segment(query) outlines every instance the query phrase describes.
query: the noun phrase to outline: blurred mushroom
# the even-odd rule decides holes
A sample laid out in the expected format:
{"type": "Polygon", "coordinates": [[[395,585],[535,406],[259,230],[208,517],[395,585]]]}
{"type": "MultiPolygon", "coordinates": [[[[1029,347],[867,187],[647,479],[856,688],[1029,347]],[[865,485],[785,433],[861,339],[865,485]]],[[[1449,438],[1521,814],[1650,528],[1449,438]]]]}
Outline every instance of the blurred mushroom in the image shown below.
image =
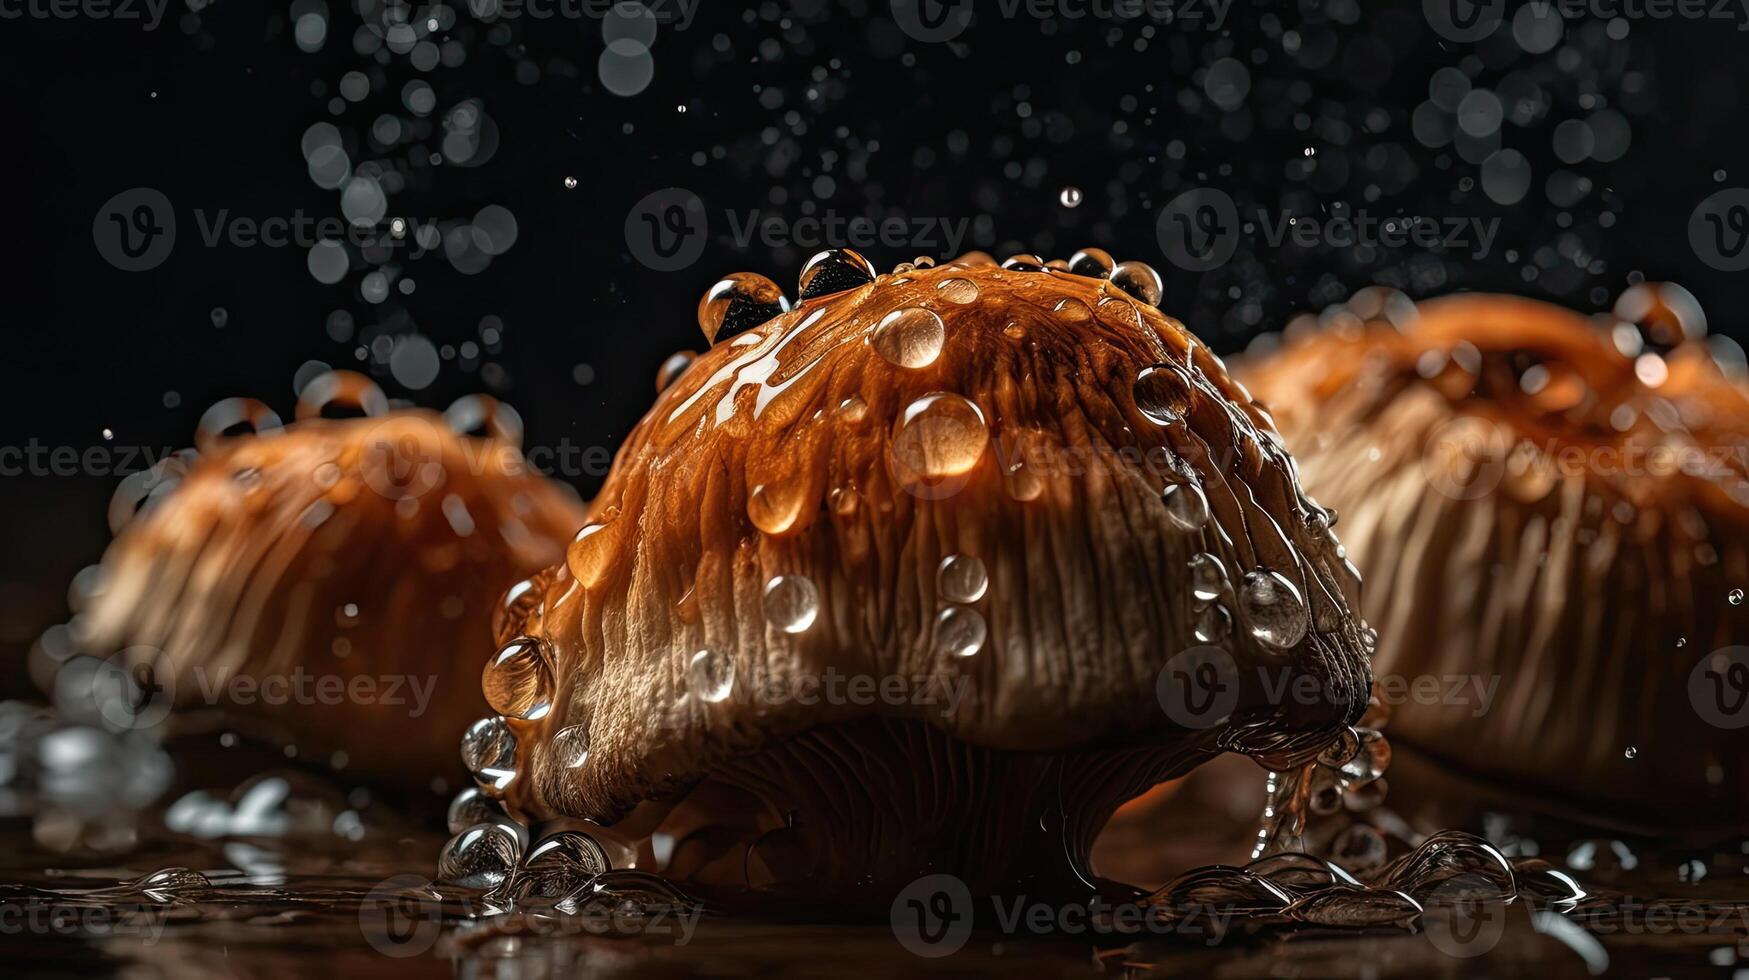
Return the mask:
{"type": "MultiPolygon", "coordinates": [[[[1740,704],[1749,691],[1749,610],[1734,604],[1749,575],[1749,493],[1744,466],[1749,439],[1744,388],[1709,358],[1698,306],[1678,286],[1642,284],[1628,291],[1613,313],[1593,318],[1517,297],[1465,294],[1414,304],[1392,291],[1365,289],[1346,305],[1292,325],[1280,349],[1246,363],[1243,378],[1276,415],[1310,490],[1340,512],[1343,541],[1367,580],[1364,610],[1381,637],[1374,661],[1398,756],[1393,766],[1392,804],[1457,807],[1479,823],[1483,810],[1529,809],[1590,825],[1664,834],[1749,821],[1749,712],[1740,704]],[[1730,687],[1741,715],[1723,716],[1709,685],[1730,687]]],[[[1447,809],[1433,820],[1465,819],[1447,809]]]]}
{"type": "MultiPolygon", "coordinates": [[[[570,489],[531,472],[520,451],[520,425],[511,409],[483,396],[464,397],[445,416],[422,410],[391,411],[377,386],[358,374],[336,373],[311,381],[298,405],[298,422],[282,429],[274,412],[257,402],[233,398],[214,407],[202,421],[198,459],[130,478],[118,492],[110,517],[119,534],[102,561],[99,586],[78,624],[85,649],[127,670],[142,686],[131,711],[215,709],[225,728],[284,742],[303,758],[343,760],[347,773],[420,788],[436,777],[459,777],[452,740],[480,710],[476,653],[508,585],[562,556],[565,542],[582,522],[582,506],[570,489]],[[341,408],[369,412],[367,418],[322,418],[321,412],[341,408]]],[[[171,729],[195,723],[196,715],[173,715],[171,729]]]]}
{"type": "Polygon", "coordinates": [[[782,306],[746,275],[704,305],[714,346],[664,392],[629,437],[585,526],[523,620],[509,624],[486,668],[487,699],[503,717],[480,721],[463,746],[483,789],[525,822],[587,820],[617,866],[654,871],[708,895],[744,900],[786,896],[886,908],[896,890],[924,873],[953,873],[976,893],[1058,893],[1090,887],[1087,849],[1107,817],[1126,799],[1225,750],[1254,754],[1278,769],[1303,765],[1359,717],[1368,684],[1360,624],[1343,592],[1355,585],[1265,418],[1183,326],[1104,279],[974,257],[940,266],[920,261],[878,277],[859,255],[828,252],[809,262],[797,307],[752,325],[718,298],[782,306]]]}

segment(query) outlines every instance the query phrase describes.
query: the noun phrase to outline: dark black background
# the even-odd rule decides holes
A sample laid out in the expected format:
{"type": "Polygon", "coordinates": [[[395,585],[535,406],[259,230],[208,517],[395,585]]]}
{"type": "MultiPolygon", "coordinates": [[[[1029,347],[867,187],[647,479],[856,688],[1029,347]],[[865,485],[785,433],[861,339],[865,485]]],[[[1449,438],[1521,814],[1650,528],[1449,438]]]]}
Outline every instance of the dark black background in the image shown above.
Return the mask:
{"type": "MultiPolygon", "coordinates": [[[[476,340],[482,316],[502,317],[505,338],[488,375],[447,362],[431,387],[409,392],[381,373],[388,394],[438,408],[467,391],[495,390],[523,411],[532,445],[615,446],[648,403],[655,367],[674,349],[700,346],[695,299],[718,274],[749,268],[790,287],[808,249],[740,248],[718,224],[702,258],[683,272],[651,272],[629,256],[623,230],[628,208],[652,190],[679,185],[720,210],[979,219],[972,247],[1063,256],[1085,244],[1156,264],[1168,281],[1165,306],[1224,352],[1374,280],[1407,286],[1414,295],[1480,288],[1526,293],[1597,311],[1636,277],[1681,281],[1701,299],[1714,331],[1741,336],[1740,277],[1708,268],[1687,244],[1688,217],[1702,197],[1749,176],[1740,105],[1749,40],[1736,21],[1634,19],[1617,39],[1593,16],[1570,21],[1562,47],[1539,54],[1441,41],[1415,4],[1233,4],[1223,32],[1130,22],[1006,19],[978,0],[979,17],[954,44],[919,44],[897,30],[884,0],[829,0],[745,6],[707,0],[689,30],[660,29],[654,83],[631,98],[604,92],[595,68],[604,44],[597,19],[518,20],[502,45],[466,14],[452,36],[468,50],[465,65],[419,73],[399,57],[384,67],[351,50],[352,0],[330,0],[328,44],[316,54],[299,51],[281,5],[222,0],[195,14],[175,0],[163,26],[33,18],[0,20],[5,222],[0,254],[7,290],[0,445],[99,446],[185,446],[204,408],[226,395],[251,394],[290,417],[293,373],[310,359],[353,368],[355,342],[336,342],[323,327],[332,310],[349,310],[361,329],[418,330],[440,345],[476,340]],[[254,217],[339,215],[339,194],[313,185],[298,145],[306,127],[322,119],[361,133],[413,77],[431,82],[441,107],[476,97],[499,127],[500,146],[483,167],[422,169],[388,213],[465,218],[487,203],[509,207],[521,229],[516,246],[480,275],[464,276],[436,254],[411,265],[418,291],[374,307],[360,299],[358,271],[334,286],[313,280],[302,248],[201,248],[191,215],[195,207],[254,217]],[[1245,205],[1308,212],[1338,201],[1362,205],[1372,182],[1384,185],[1373,213],[1499,217],[1499,243],[1490,257],[1254,248],[1208,275],[1171,268],[1155,237],[1155,217],[1171,196],[1193,185],[1219,186],[1245,205]],[[1544,82],[1548,106],[1530,125],[1505,125],[1502,142],[1530,158],[1536,178],[1522,202],[1501,207],[1474,186],[1478,165],[1416,141],[1408,120],[1440,66],[1461,66],[1483,87],[1516,70],[1544,82]],[[182,227],[175,253],[153,271],[126,274],[104,263],[92,243],[92,217],[114,193],[156,187],[174,201],[182,227]],[[1615,162],[1558,163],[1550,150],[1555,123],[1616,107],[1632,122],[1632,149],[1615,162]],[[1201,71],[1229,54],[1248,63],[1252,89],[1242,109],[1222,113],[1202,95],[1201,71]],[[377,69],[386,84],[336,117],[327,108],[343,72],[377,69]],[[1548,201],[1543,180],[1562,165],[1592,181],[1593,191],[1565,211],[1548,201]],[[1308,146],[1322,167],[1345,166],[1346,180],[1318,179],[1303,166],[1308,146]],[[1578,270],[1559,246],[1566,234],[1598,265],[1578,270]],[[1070,184],[1086,196],[1073,210],[1058,201],[1070,184]],[[1390,122],[1378,133],[1361,124],[1372,108],[1390,122]],[[1366,153],[1376,147],[1388,173],[1368,173],[1366,153]]],[[[13,665],[41,628],[64,617],[65,583],[107,543],[104,509],[114,475],[0,477],[0,650],[13,665]]],[[[873,249],[882,269],[922,251],[873,249]]],[[[597,478],[571,474],[586,494],[597,478]]]]}

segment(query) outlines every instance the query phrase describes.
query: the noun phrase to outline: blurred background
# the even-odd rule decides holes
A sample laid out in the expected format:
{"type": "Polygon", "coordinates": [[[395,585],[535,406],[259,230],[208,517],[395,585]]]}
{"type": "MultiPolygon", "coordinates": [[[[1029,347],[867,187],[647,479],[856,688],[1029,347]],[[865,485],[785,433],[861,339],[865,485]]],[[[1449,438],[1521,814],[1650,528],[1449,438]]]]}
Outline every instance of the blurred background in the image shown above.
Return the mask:
{"type": "Polygon", "coordinates": [[[588,495],[650,397],[656,368],[674,350],[701,348],[696,299],[722,273],[756,270],[792,290],[799,265],[820,246],[856,246],[880,266],[968,249],[1062,257],[1087,244],[1155,265],[1167,282],[1164,306],[1224,354],[1376,282],[1422,296],[1462,289],[1509,290],[1597,312],[1639,279],[1678,281],[1697,295],[1717,336],[1743,337],[1739,269],[1749,265],[1749,162],[1739,103],[1749,12],[1704,3],[1651,15],[1646,4],[1175,0],[814,0],[737,4],[676,0],[469,0],[453,5],[352,0],[266,4],[223,0],[0,0],[0,80],[10,94],[0,159],[8,192],[5,410],[0,411],[0,693],[24,689],[24,651],[65,617],[66,585],[107,544],[106,500],[121,477],[190,442],[203,410],[224,396],[251,395],[289,419],[298,386],[329,366],[370,372],[393,399],[439,408],[467,392],[490,391],[521,409],[538,462],[588,495]]]}

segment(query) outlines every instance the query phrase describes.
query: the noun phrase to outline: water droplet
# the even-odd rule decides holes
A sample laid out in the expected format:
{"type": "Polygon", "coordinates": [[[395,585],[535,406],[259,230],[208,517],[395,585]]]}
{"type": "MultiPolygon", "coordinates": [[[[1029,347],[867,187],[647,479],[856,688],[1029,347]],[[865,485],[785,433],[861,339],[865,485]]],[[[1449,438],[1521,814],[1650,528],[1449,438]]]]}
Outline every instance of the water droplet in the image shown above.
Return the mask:
{"type": "Polygon", "coordinates": [[[133,880],[128,885],[130,890],[155,902],[166,904],[197,901],[209,893],[213,884],[204,874],[185,867],[171,867],[156,871],[133,880]]]}
{"type": "Polygon", "coordinates": [[[748,497],[747,510],[749,518],[756,527],[766,534],[775,536],[783,534],[794,528],[803,511],[807,486],[806,480],[794,479],[781,483],[755,485],[748,497]]]}
{"type": "Polygon", "coordinates": [[[815,622],[818,612],[818,593],[815,585],[808,577],[801,575],[780,575],[772,578],[765,587],[763,593],[763,608],[767,621],[784,633],[797,634],[807,631],[815,622]]]}
{"type": "Polygon", "coordinates": [[[552,688],[551,673],[538,641],[526,636],[513,639],[487,661],[482,674],[482,691],[489,706],[502,715],[522,719],[537,719],[546,715],[551,706],[552,688]]]}
{"type": "Polygon", "coordinates": [[[446,843],[438,859],[437,876],[442,881],[466,888],[488,889],[502,884],[516,866],[522,844],[516,832],[505,824],[493,821],[476,825],[459,832],[446,843]]]}
{"type": "Polygon", "coordinates": [[[1638,749],[1634,746],[1628,746],[1624,751],[1624,757],[1631,760],[1636,758],[1638,754],[1638,749]]]}
{"type": "Polygon", "coordinates": [[[1116,264],[1111,255],[1104,250],[1096,248],[1084,248],[1073,254],[1069,261],[1070,271],[1074,274],[1091,278],[1105,279],[1110,277],[1116,264]]]}
{"type": "Polygon", "coordinates": [[[1194,630],[1196,638],[1202,643],[1217,643],[1225,639],[1231,632],[1231,615],[1224,606],[1217,603],[1206,606],[1198,614],[1194,630]]]}
{"type": "Polygon", "coordinates": [[[1024,461],[1018,459],[1010,465],[1004,479],[1006,488],[1011,497],[1022,502],[1036,500],[1043,492],[1044,482],[1035,470],[1024,461]]]}
{"type": "Polygon", "coordinates": [[[656,390],[658,394],[664,391],[680,378],[696,359],[696,353],[689,351],[681,351],[669,356],[660,366],[655,379],[656,390]]]}
{"type": "Polygon", "coordinates": [[[903,368],[922,368],[934,362],[941,353],[945,338],[945,328],[940,316],[930,310],[919,307],[912,307],[889,312],[874,329],[871,341],[877,352],[890,363],[903,368]]]}
{"type": "Polygon", "coordinates": [[[1193,599],[1199,604],[1206,604],[1220,599],[1230,585],[1227,573],[1221,560],[1213,554],[1201,553],[1194,556],[1189,563],[1191,574],[1193,599]]]}
{"type": "Polygon", "coordinates": [[[1024,253],[1017,253],[1004,260],[1001,264],[1001,268],[1008,270],[1022,272],[1041,272],[1045,270],[1045,261],[1036,255],[1024,253]]]}
{"type": "Polygon", "coordinates": [[[1165,364],[1153,364],[1139,372],[1133,393],[1137,408],[1151,421],[1164,427],[1180,420],[1182,415],[1177,406],[1185,386],[1172,366],[1165,364]]]}
{"type": "Polygon", "coordinates": [[[1073,297],[1068,297],[1057,301],[1052,310],[1062,319],[1067,322],[1076,323],[1086,322],[1092,319],[1093,311],[1084,301],[1073,297]]]}
{"type": "Polygon", "coordinates": [[[802,301],[855,288],[873,282],[876,277],[876,270],[865,257],[850,249],[830,249],[817,253],[809,259],[800,272],[798,296],[802,301]]]}
{"type": "Polygon", "coordinates": [[[956,394],[935,392],[914,400],[904,411],[897,425],[890,449],[895,476],[909,492],[926,496],[930,491],[951,489],[942,485],[970,472],[982,457],[989,439],[989,434],[982,412],[971,402],[956,394]]]}
{"type": "Polygon", "coordinates": [[[485,791],[500,792],[515,779],[516,738],[502,717],[492,716],[475,722],[464,734],[461,745],[461,757],[465,766],[485,791]]]}
{"type": "Polygon", "coordinates": [[[1117,264],[1112,271],[1110,279],[1113,285],[1139,301],[1151,306],[1159,306],[1163,293],[1163,283],[1158,273],[1150,266],[1142,262],[1130,260],[1117,264]]]}
{"type": "Polygon", "coordinates": [[[693,656],[688,666],[688,685],[690,692],[707,703],[718,703],[726,699],[732,691],[734,680],[734,665],[730,656],[711,650],[699,650],[693,656]]]}
{"type": "Polygon", "coordinates": [[[578,185],[578,180],[573,176],[568,176],[564,178],[563,183],[566,189],[575,189],[578,185]]]}
{"type": "Polygon", "coordinates": [[[856,395],[851,395],[843,400],[839,405],[837,410],[840,417],[851,423],[858,423],[866,416],[867,406],[863,399],[856,395]]]}
{"type": "Polygon", "coordinates": [[[581,767],[587,760],[589,749],[589,740],[586,725],[571,725],[560,729],[552,738],[552,755],[556,762],[563,767],[573,769],[581,767]]]}
{"type": "Polygon", "coordinates": [[[454,797],[447,811],[447,826],[450,833],[458,834],[469,827],[486,822],[501,822],[509,819],[499,804],[483,794],[476,788],[470,787],[463,790],[454,797]]]}
{"type": "Polygon", "coordinates": [[[955,553],[943,559],[938,566],[937,577],[937,589],[942,598],[948,601],[960,603],[975,603],[983,597],[988,587],[988,578],[984,563],[978,557],[955,553]]]}
{"type": "Polygon", "coordinates": [[[730,274],[714,283],[705,293],[697,306],[697,321],[708,343],[720,342],[766,322],[788,310],[791,306],[777,284],[765,276],[746,272],[730,274]]]}
{"type": "Polygon", "coordinates": [[[1731,605],[1740,605],[1744,602],[1745,594],[1744,590],[1740,588],[1735,588],[1730,591],[1727,596],[1728,600],[1731,605]]]}
{"type": "Polygon", "coordinates": [[[294,413],[295,419],[302,420],[330,415],[337,416],[347,412],[368,417],[379,417],[387,414],[390,408],[387,397],[379,386],[370,377],[351,371],[332,371],[318,376],[307,383],[299,394],[294,413]]]}
{"type": "Polygon", "coordinates": [[[589,835],[576,831],[559,831],[536,844],[529,852],[517,874],[513,889],[518,900],[556,901],[576,892],[596,876],[610,870],[611,866],[604,849],[589,835]]]}
{"type": "Polygon", "coordinates": [[[982,615],[973,608],[955,605],[944,609],[936,617],[934,639],[935,649],[939,654],[961,658],[970,657],[978,653],[983,647],[987,637],[987,625],[982,615]]]}
{"type": "Polygon", "coordinates": [[[237,430],[244,427],[249,433],[260,433],[281,428],[283,423],[273,410],[258,400],[244,398],[228,398],[214,404],[202,416],[198,423],[195,438],[196,448],[202,453],[211,453],[228,438],[240,434],[237,430]]]}
{"type": "Polygon", "coordinates": [[[1260,642],[1272,648],[1284,650],[1299,644],[1308,627],[1308,612],[1298,590],[1286,577],[1275,571],[1260,569],[1246,574],[1241,592],[1242,609],[1252,635],[1260,642]]]}
{"type": "Polygon", "coordinates": [[[848,517],[856,513],[859,507],[859,495],[852,487],[840,487],[832,490],[829,496],[829,503],[834,513],[842,517],[848,517]]]}
{"type": "Polygon", "coordinates": [[[940,296],[949,302],[960,305],[966,305],[975,302],[979,296],[979,290],[975,283],[968,279],[955,277],[941,281],[936,288],[940,296]]]}
{"type": "Polygon", "coordinates": [[[1211,515],[1206,497],[1200,488],[1193,484],[1174,484],[1166,487],[1162,495],[1162,499],[1168,519],[1173,526],[1182,531],[1191,532],[1201,530],[1211,515]]]}
{"type": "Polygon", "coordinates": [[[1083,202],[1083,192],[1076,186],[1065,186],[1059,193],[1059,203],[1068,208],[1076,208],[1083,202]]]}

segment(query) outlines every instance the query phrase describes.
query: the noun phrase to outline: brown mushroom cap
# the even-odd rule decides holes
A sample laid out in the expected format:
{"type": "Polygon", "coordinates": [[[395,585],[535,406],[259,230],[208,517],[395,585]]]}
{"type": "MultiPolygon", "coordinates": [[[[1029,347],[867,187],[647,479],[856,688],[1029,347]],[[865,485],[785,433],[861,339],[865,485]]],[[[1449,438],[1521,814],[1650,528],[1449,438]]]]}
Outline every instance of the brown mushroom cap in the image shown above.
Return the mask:
{"type": "Polygon", "coordinates": [[[1279,351],[1245,363],[1242,377],[1276,414],[1310,491],[1341,513],[1342,539],[1368,582],[1363,610],[1381,633],[1373,664],[1382,682],[1400,685],[1390,702],[1392,742],[1574,818],[1637,829],[1739,822],[1749,816],[1749,742],[1698,707],[1693,676],[1715,651],[1749,641],[1749,615],[1727,598],[1749,578],[1749,483],[1745,483],[1744,388],[1720,372],[1692,339],[1666,352],[1638,337],[1681,336],[1661,313],[1648,327],[1510,296],[1459,294],[1416,305],[1370,289],[1311,329],[1293,328],[1279,351]],[[1410,697],[1407,685],[1473,677],[1499,685],[1485,711],[1474,693],[1464,703],[1410,697]]]}
{"type": "MultiPolygon", "coordinates": [[[[904,272],[813,300],[712,348],[664,392],[624,445],[565,566],[552,572],[542,605],[508,629],[537,639],[545,664],[527,671],[529,716],[511,719],[518,775],[501,788],[512,812],[530,820],[570,815],[610,824],[640,805],[727,781],[771,807],[796,806],[795,825],[839,821],[879,835],[932,833],[931,805],[967,818],[1023,823],[1047,773],[1069,771],[1094,833],[1118,802],[1224,748],[1268,755],[1281,766],[1309,757],[1358,717],[1368,687],[1360,621],[1349,612],[1343,563],[1315,505],[1304,499],[1267,419],[1183,326],[1102,280],[1054,271],[1012,271],[970,261],[904,272]],[[1190,729],[1163,713],[1156,686],[1171,658],[1196,646],[1199,621],[1246,679],[1230,720],[1190,729]],[[1272,704],[1250,668],[1311,678],[1318,695],[1272,704]],[[1213,602],[1194,597],[1192,559],[1212,554],[1229,583],[1213,602]],[[918,691],[961,692],[955,704],[915,702],[918,691]],[[840,698],[823,684],[846,678],[840,698]]],[[[929,859],[868,872],[905,874],[965,855],[929,859]]]]}
{"type": "Polygon", "coordinates": [[[403,786],[422,787],[435,777],[459,777],[453,740],[481,710],[477,651],[507,585],[558,558],[583,516],[574,492],[529,470],[513,441],[457,435],[437,412],[408,410],[370,418],[312,419],[255,434],[212,440],[172,490],[123,528],[103,559],[101,588],[79,629],[89,652],[147,661],[182,709],[218,709],[236,728],[295,744],[304,759],[347,753],[347,772],[403,786]]]}

